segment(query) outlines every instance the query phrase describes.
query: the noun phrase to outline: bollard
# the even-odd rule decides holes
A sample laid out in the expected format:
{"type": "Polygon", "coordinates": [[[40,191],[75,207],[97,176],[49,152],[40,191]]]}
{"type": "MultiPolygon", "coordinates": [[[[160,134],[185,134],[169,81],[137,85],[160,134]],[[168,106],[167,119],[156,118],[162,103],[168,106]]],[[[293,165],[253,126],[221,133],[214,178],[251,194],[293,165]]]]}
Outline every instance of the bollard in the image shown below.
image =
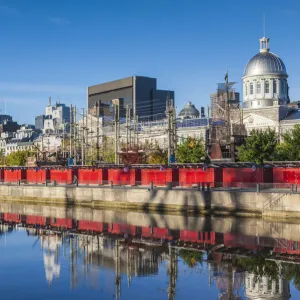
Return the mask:
{"type": "Polygon", "coordinates": [[[290,189],[290,193],[293,193],[293,184],[291,184],[290,189]]]}
{"type": "Polygon", "coordinates": [[[260,193],[260,184],[258,182],[256,185],[256,192],[259,193],[260,193]]]}
{"type": "Polygon", "coordinates": [[[197,183],[197,191],[200,191],[200,183],[197,183]]]}
{"type": "Polygon", "coordinates": [[[167,189],[170,190],[172,189],[172,182],[167,182],[167,189]]]}
{"type": "Polygon", "coordinates": [[[295,193],[298,193],[298,186],[299,185],[295,184],[295,193]]]}
{"type": "Polygon", "coordinates": [[[53,186],[56,186],[57,184],[56,180],[53,180],[53,186]]]}
{"type": "Polygon", "coordinates": [[[210,191],[210,183],[207,183],[207,191],[210,191]]]}
{"type": "Polygon", "coordinates": [[[205,191],[205,184],[206,183],[202,182],[202,191],[205,191]]]}
{"type": "Polygon", "coordinates": [[[46,186],[48,186],[48,180],[46,180],[45,183],[46,186]]]}
{"type": "Polygon", "coordinates": [[[18,186],[20,186],[20,182],[21,183],[19,179],[18,181],[18,186]]]}
{"type": "Polygon", "coordinates": [[[150,182],[150,190],[153,190],[153,182],[150,182]]]}
{"type": "Polygon", "coordinates": [[[110,188],[113,188],[113,181],[110,181],[110,188]]]}

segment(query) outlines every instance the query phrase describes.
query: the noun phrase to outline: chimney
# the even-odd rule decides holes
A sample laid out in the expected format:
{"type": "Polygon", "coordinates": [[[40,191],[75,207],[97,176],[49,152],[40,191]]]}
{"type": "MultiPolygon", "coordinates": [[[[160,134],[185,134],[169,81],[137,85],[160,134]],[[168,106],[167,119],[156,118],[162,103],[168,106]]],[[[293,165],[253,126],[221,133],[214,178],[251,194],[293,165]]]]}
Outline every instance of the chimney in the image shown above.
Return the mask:
{"type": "Polygon", "coordinates": [[[204,118],[205,116],[205,108],[203,107],[201,107],[200,111],[201,113],[200,114],[201,118],[204,118]]]}

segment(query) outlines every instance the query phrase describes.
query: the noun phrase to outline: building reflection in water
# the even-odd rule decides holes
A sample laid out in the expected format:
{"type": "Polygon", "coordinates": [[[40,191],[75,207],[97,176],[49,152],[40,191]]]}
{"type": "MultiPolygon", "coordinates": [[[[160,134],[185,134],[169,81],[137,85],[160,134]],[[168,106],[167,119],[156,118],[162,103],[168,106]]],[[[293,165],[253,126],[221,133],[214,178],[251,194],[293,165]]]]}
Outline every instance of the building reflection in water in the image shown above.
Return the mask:
{"type": "MultiPolygon", "coordinates": [[[[99,273],[103,270],[111,270],[114,274],[113,282],[115,298],[120,300],[122,289],[125,283],[129,288],[133,283],[135,277],[157,276],[162,265],[167,265],[168,287],[165,291],[169,299],[176,299],[178,280],[182,266],[182,262],[191,269],[205,262],[208,267],[209,285],[217,287],[219,299],[285,299],[290,299],[290,283],[295,273],[300,272],[300,257],[299,242],[291,236],[285,239],[285,234],[279,233],[281,224],[269,223],[270,232],[263,226],[261,236],[249,234],[249,229],[254,227],[246,227],[245,233],[226,229],[212,230],[213,225],[210,220],[205,219],[204,231],[192,230],[191,226],[175,228],[164,227],[153,224],[153,226],[121,222],[117,219],[108,223],[103,220],[89,220],[28,215],[11,212],[0,213],[0,228],[2,235],[15,229],[26,228],[27,234],[34,237],[33,248],[39,245],[42,249],[46,280],[52,285],[61,275],[61,264],[65,263],[70,269],[70,288],[75,289],[80,282],[84,278],[95,287],[99,287],[99,273]]],[[[285,231],[287,226],[291,226],[291,232],[299,225],[286,224],[282,227],[285,231]]]]}

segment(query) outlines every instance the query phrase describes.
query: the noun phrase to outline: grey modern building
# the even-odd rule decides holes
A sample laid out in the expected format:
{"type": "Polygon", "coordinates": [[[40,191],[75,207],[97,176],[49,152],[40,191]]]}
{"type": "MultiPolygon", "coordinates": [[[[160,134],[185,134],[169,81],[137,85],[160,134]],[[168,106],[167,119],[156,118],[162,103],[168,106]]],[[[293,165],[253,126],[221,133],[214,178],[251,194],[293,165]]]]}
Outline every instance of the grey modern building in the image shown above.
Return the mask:
{"type": "Polygon", "coordinates": [[[4,114],[1,114],[0,117],[0,124],[2,124],[8,122],[12,122],[12,116],[4,114]]]}
{"type": "Polygon", "coordinates": [[[88,102],[87,104],[89,113],[95,116],[99,115],[102,116],[112,116],[113,114],[112,99],[120,99],[120,117],[125,117],[127,104],[132,111],[132,115],[136,115],[140,118],[141,117],[152,116],[161,114],[162,116],[165,112],[166,106],[166,102],[167,98],[174,99],[174,91],[162,90],[157,89],[157,82],[156,78],[152,78],[140,76],[134,76],[126,78],[118,80],[100,84],[94,86],[88,87],[88,102]],[[96,106],[100,104],[100,109],[96,106]]]}
{"type": "Polygon", "coordinates": [[[40,129],[40,130],[44,129],[44,125],[45,115],[40,115],[36,117],[35,120],[35,127],[36,129],[40,129]]]}

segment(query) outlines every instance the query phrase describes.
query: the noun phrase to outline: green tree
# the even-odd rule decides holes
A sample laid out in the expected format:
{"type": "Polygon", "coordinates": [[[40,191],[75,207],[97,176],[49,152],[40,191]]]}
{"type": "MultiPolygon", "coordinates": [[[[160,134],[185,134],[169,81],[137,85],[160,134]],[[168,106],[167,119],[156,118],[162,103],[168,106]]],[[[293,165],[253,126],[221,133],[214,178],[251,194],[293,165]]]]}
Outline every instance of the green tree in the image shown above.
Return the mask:
{"type": "Polygon", "coordinates": [[[284,276],[287,280],[292,281],[293,281],[294,286],[298,289],[296,290],[300,290],[300,266],[296,264],[291,263],[289,264],[285,264],[284,267],[284,276]]]}
{"type": "Polygon", "coordinates": [[[261,165],[264,161],[268,161],[276,159],[277,155],[277,149],[279,142],[277,133],[269,128],[265,131],[259,130],[253,130],[250,136],[246,138],[245,144],[244,144],[238,148],[238,160],[242,162],[254,162],[261,165]]]}
{"type": "Polygon", "coordinates": [[[147,156],[147,163],[150,164],[159,164],[166,165],[168,160],[168,156],[167,151],[162,149],[156,144],[157,145],[154,145],[153,149],[147,156]]]}
{"type": "Polygon", "coordinates": [[[18,151],[10,153],[7,157],[6,155],[5,161],[5,164],[8,166],[24,166],[26,165],[26,161],[27,157],[32,156],[33,154],[32,152],[28,151],[18,151]]]}
{"type": "Polygon", "coordinates": [[[238,266],[243,268],[247,270],[250,273],[254,274],[257,278],[261,278],[264,276],[266,276],[272,279],[277,279],[279,275],[280,270],[278,264],[275,263],[277,262],[266,260],[264,256],[261,254],[260,256],[252,257],[239,257],[237,261],[238,266]]]}
{"type": "Polygon", "coordinates": [[[188,137],[183,143],[177,146],[176,153],[176,161],[179,163],[197,163],[205,161],[206,157],[205,146],[202,140],[198,140],[194,138],[190,137],[188,137]]]}
{"type": "Polygon", "coordinates": [[[283,142],[279,145],[277,151],[279,160],[285,160],[296,161],[300,160],[300,124],[296,124],[292,129],[292,130],[283,134],[282,135],[283,142]]]}
{"type": "Polygon", "coordinates": [[[180,256],[183,260],[185,264],[191,268],[195,267],[198,264],[196,263],[200,263],[202,266],[203,257],[203,253],[195,250],[193,250],[182,249],[179,254],[180,256]]]}

